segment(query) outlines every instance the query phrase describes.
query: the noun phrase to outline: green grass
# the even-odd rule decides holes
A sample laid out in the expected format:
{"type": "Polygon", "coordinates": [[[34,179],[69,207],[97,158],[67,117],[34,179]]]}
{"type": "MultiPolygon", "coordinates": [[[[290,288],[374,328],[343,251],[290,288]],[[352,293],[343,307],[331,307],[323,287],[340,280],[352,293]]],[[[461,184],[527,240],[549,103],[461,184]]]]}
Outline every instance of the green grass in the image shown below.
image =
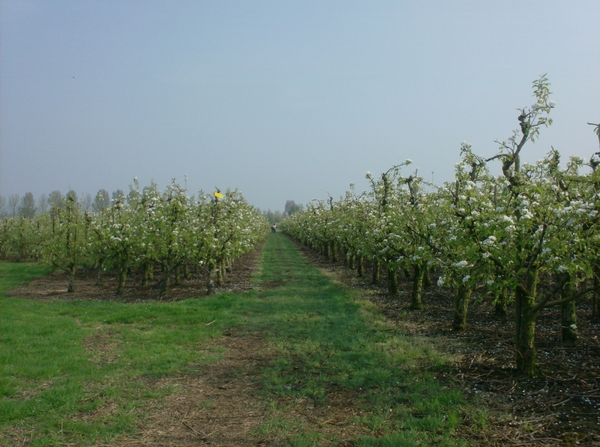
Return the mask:
{"type": "Polygon", "coordinates": [[[80,301],[32,301],[6,297],[6,290],[45,271],[28,265],[0,263],[1,292],[0,303],[0,442],[10,446],[15,436],[25,433],[34,437],[31,446],[61,445],[68,442],[89,446],[98,439],[105,440],[135,428],[140,413],[132,409],[143,409],[145,402],[158,397],[169,390],[153,388],[153,381],[164,376],[198,371],[206,363],[219,357],[218,352],[208,352],[198,349],[211,338],[221,335],[223,328],[237,324],[235,308],[240,298],[222,295],[200,300],[190,300],[173,303],[151,303],[129,304],[114,302],[80,301]],[[86,419],[78,416],[100,412],[109,405],[118,411],[86,423],[74,420],[86,419]]]}
{"type": "Polygon", "coordinates": [[[261,332],[277,358],[262,369],[262,399],[268,402],[269,413],[256,433],[263,437],[284,439],[287,445],[336,445],[340,440],[288,415],[299,404],[317,409],[329,408],[333,396],[346,393],[356,411],[350,422],[360,427],[362,433],[354,442],[358,446],[468,445],[454,434],[469,409],[461,393],[435,380],[436,372],[446,369],[449,361],[420,338],[408,337],[390,327],[367,301],[341,288],[315,268],[309,265],[290,241],[281,234],[271,234],[264,249],[257,289],[240,295],[226,294],[171,303],[131,303],[85,301],[31,301],[7,297],[6,291],[45,271],[37,266],[0,263],[0,441],[8,445],[20,436],[32,439],[31,446],[108,443],[120,433],[134,433],[136,425],[143,421],[146,403],[176,390],[154,386],[158,378],[198,373],[205,364],[219,358],[219,352],[202,349],[208,341],[234,326],[245,332],[261,332]]]}

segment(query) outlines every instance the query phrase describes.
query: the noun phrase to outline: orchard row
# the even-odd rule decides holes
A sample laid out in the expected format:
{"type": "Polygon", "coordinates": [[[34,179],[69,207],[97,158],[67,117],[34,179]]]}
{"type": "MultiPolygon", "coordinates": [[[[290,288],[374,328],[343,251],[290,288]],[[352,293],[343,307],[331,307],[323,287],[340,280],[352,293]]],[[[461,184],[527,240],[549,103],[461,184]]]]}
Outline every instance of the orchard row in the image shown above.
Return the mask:
{"type": "Polygon", "coordinates": [[[338,201],[330,200],[312,202],[303,212],[295,214],[284,221],[283,230],[308,245],[334,257],[341,252],[361,276],[366,262],[373,266],[374,281],[378,280],[380,269],[387,269],[389,295],[396,296],[398,289],[398,272],[403,271],[412,277],[412,309],[422,309],[423,285],[431,273],[436,272],[438,286],[453,290],[453,328],[459,331],[465,327],[469,301],[474,291],[487,296],[501,314],[510,305],[514,306],[516,362],[518,370],[530,374],[536,373],[535,329],[538,313],[545,308],[562,305],[563,339],[573,340],[577,338],[576,305],[581,299],[592,299],[594,317],[600,317],[598,297],[600,293],[600,162],[595,154],[588,163],[574,156],[561,168],[559,152],[553,150],[536,164],[522,164],[520,160],[524,145],[537,137],[541,128],[552,123],[548,116],[553,107],[547,79],[543,77],[534,82],[535,105],[520,110],[519,127],[507,141],[499,143],[500,149],[495,157],[485,159],[474,154],[470,146],[464,142],[461,148],[461,160],[456,166],[455,179],[441,186],[430,185],[416,174],[403,174],[411,160],[392,168],[377,178],[369,172],[370,191],[357,196],[352,189],[338,201]],[[501,163],[502,174],[495,176],[488,170],[493,163],[501,163]],[[540,287],[540,279],[552,287],[540,287]]]}
{"type": "Polygon", "coordinates": [[[221,281],[231,262],[252,249],[267,235],[268,223],[258,210],[247,204],[238,191],[216,192],[210,196],[200,193],[197,199],[188,197],[186,190],[174,182],[162,193],[154,184],[141,190],[137,181],[127,197],[123,195],[92,212],[81,210],[81,203],[72,192],[53,199],[49,211],[28,218],[21,216],[0,220],[0,252],[5,256],[12,256],[18,259],[35,259],[68,273],[68,291],[73,292],[75,275],[79,268],[97,269],[99,282],[106,271],[116,271],[118,278],[117,294],[123,294],[128,274],[135,270],[142,274],[142,285],[148,285],[157,270],[160,276],[157,280],[162,295],[166,294],[173,281],[183,275],[187,277],[193,272],[204,275],[209,293],[221,281]]]}

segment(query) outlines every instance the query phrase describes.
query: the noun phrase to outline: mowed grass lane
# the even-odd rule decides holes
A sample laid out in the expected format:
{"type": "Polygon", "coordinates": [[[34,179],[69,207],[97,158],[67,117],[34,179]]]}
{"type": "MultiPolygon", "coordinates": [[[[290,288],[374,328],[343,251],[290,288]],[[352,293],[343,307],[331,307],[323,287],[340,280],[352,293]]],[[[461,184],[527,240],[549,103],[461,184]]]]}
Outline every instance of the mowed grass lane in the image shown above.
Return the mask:
{"type": "Polygon", "coordinates": [[[264,368],[265,394],[274,401],[272,416],[264,425],[263,432],[276,431],[292,445],[348,445],[364,446],[465,445],[469,444],[457,436],[457,431],[469,413],[469,424],[485,424],[485,416],[465,403],[461,392],[435,380],[435,375],[448,371],[450,359],[434,350],[426,340],[403,335],[382,318],[372,304],[361,298],[358,292],[351,291],[337,285],[304,258],[293,243],[282,234],[271,235],[264,253],[261,278],[265,286],[276,286],[263,290],[263,300],[254,301],[254,325],[263,326],[278,353],[278,360],[264,368]]]}
{"type": "MultiPolygon", "coordinates": [[[[223,294],[169,303],[153,302],[132,304],[88,301],[29,301],[6,297],[7,286],[2,286],[0,325],[1,348],[0,355],[0,441],[7,445],[107,445],[122,433],[134,434],[147,416],[148,404],[177,389],[152,387],[155,378],[200,373],[207,363],[219,360],[219,349],[206,350],[212,340],[235,327],[238,333],[260,333],[275,358],[262,366],[261,393],[254,397],[268,403],[262,424],[253,435],[268,445],[354,445],[359,446],[468,445],[457,435],[468,413],[469,425],[485,424],[485,417],[465,402],[461,392],[435,380],[435,374],[446,371],[450,361],[420,338],[408,337],[389,326],[366,300],[339,286],[309,264],[291,241],[281,234],[271,234],[264,249],[256,289],[243,294],[223,294]],[[98,411],[110,405],[111,411],[98,411]]],[[[26,271],[9,264],[0,264],[3,284],[28,280],[26,271]]]]}

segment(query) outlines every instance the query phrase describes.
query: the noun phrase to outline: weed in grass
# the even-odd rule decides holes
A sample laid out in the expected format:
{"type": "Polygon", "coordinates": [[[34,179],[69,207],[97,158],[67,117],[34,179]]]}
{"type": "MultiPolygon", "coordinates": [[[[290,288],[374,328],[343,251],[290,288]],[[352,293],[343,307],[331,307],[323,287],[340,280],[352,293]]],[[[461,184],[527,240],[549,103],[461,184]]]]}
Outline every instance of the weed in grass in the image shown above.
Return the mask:
{"type": "Polygon", "coordinates": [[[259,435],[264,437],[289,439],[290,435],[302,430],[302,424],[296,420],[290,418],[280,414],[275,413],[266,419],[261,425],[257,431],[259,435]]]}

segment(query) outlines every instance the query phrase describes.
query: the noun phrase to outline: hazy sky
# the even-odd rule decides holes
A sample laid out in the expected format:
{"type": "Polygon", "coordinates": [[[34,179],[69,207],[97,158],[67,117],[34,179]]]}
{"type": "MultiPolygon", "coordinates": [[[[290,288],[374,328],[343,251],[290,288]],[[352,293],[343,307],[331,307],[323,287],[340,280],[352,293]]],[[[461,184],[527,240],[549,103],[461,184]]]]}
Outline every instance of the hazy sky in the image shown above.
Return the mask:
{"type": "Polygon", "coordinates": [[[190,193],[238,187],[250,203],[263,209],[282,210],[287,199],[302,203],[331,194],[336,199],[354,182],[358,190],[366,189],[365,172],[380,173],[410,157],[423,176],[438,183],[451,179],[462,140],[472,144],[476,153],[492,156],[498,150],[494,140],[506,139],[518,125],[516,108],[533,104],[531,82],[546,72],[557,104],[552,113],[555,122],[534,145],[524,148],[525,161],[536,161],[553,147],[564,155],[589,156],[598,149],[598,140],[588,122],[600,122],[600,4],[598,0],[491,1],[471,0],[358,1],[94,0],[0,0],[1,25],[0,68],[0,195],[32,191],[35,196],[55,190],[94,194],[101,188],[126,191],[136,175],[143,187],[154,180],[163,190],[174,177],[182,183],[187,173],[190,193]]]}

